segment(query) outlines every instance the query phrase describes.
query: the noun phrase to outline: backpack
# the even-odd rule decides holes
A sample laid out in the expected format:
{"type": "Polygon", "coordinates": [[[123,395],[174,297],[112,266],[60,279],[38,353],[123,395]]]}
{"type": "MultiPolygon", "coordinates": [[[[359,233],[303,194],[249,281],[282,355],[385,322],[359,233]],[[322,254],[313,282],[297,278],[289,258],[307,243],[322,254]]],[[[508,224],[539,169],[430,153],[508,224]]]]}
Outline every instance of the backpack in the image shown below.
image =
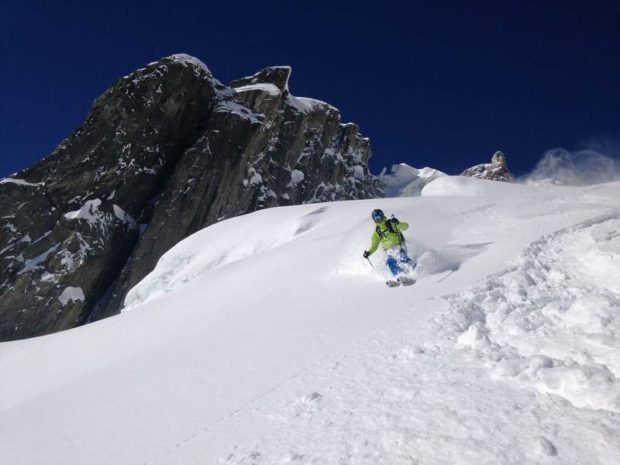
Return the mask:
{"type": "MultiPolygon", "coordinates": [[[[399,244],[402,249],[406,251],[406,245],[404,236],[395,226],[393,222],[393,218],[386,220],[386,226],[388,231],[392,233],[398,234],[399,240],[399,244]]],[[[378,235],[381,239],[385,238],[385,235],[381,229],[379,225],[376,226],[376,231],[378,235]]]]}

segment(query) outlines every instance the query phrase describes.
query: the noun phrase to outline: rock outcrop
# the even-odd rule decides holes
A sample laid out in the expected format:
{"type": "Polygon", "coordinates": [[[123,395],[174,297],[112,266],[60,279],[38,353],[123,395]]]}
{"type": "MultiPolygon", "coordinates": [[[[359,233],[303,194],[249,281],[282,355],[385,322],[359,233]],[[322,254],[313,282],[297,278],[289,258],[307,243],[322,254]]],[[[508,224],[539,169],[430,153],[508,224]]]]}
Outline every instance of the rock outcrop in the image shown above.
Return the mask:
{"type": "Polygon", "coordinates": [[[514,178],[508,169],[506,163],[506,157],[503,152],[497,150],[493,155],[490,163],[477,165],[466,170],[460,175],[481,179],[508,182],[514,182],[514,178]]]}
{"type": "Polygon", "coordinates": [[[271,67],[225,86],[216,79],[202,62],[184,54],[162,59],[121,79],[95,101],[85,122],[49,156],[28,169],[0,181],[0,341],[40,335],[69,328],[119,312],[127,291],[147,274],[166,250],[188,235],[217,221],[268,207],[324,201],[369,198],[383,195],[381,183],[367,171],[371,152],[369,139],[362,137],[356,124],[342,124],[339,111],[325,102],[292,96],[287,88],[291,70],[287,67],[271,67]]]}

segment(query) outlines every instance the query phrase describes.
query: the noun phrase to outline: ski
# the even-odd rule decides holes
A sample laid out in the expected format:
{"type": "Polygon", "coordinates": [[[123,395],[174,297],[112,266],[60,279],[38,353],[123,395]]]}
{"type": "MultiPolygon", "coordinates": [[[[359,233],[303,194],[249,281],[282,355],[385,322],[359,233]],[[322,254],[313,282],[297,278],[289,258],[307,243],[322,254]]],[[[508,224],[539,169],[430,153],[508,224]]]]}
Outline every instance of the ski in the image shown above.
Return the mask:
{"type": "Polygon", "coordinates": [[[396,280],[390,280],[386,281],[386,286],[390,287],[409,286],[415,284],[416,280],[412,278],[406,277],[400,277],[396,280]]]}
{"type": "Polygon", "coordinates": [[[416,283],[416,280],[412,278],[406,277],[401,277],[397,280],[404,286],[408,286],[412,285],[416,283]]]}

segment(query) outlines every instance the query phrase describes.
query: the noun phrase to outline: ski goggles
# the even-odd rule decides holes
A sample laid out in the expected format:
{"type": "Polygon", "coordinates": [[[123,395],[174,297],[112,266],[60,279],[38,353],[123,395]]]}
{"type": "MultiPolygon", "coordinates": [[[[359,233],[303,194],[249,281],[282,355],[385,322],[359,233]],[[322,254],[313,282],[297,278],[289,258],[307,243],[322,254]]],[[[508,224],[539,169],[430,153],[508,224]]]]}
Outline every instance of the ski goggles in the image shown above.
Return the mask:
{"type": "Polygon", "coordinates": [[[372,216],[372,220],[373,218],[374,222],[378,223],[384,220],[385,218],[386,217],[382,214],[378,213],[373,213],[372,216]]]}

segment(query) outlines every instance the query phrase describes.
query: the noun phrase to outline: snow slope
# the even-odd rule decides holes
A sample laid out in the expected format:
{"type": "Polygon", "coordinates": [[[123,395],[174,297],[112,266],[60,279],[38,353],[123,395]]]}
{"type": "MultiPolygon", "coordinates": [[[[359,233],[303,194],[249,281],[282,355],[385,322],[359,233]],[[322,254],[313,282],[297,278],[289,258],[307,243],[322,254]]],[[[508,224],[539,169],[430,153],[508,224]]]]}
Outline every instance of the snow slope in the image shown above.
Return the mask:
{"type": "Polygon", "coordinates": [[[40,338],[0,344],[0,464],[427,464],[620,463],[619,365],[620,353],[620,234],[620,183],[578,188],[524,186],[445,176],[425,186],[422,197],[345,202],[270,209],[215,224],[180,242],[161,259],[156,269],[129,293],[123,314],[77,329],[40,338]],[[411,252],[420,263],[417,285],[393,289],[384,287],[380,254],[373,255],[374,269],[360,257],[373,231],[368,212],[379,207],[412,225],[407,234],[411,252]]]}

